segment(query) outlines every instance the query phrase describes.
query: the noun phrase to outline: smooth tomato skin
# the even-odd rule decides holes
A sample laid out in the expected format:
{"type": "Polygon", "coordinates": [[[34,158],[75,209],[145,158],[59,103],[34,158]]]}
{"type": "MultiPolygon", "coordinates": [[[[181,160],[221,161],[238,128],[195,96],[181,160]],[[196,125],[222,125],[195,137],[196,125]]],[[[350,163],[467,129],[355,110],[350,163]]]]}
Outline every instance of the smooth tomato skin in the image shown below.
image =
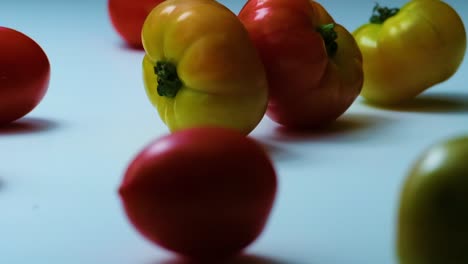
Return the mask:
{"type": "Polygon", "coordinates": [[[363,81],[362,58],[360,51],[352,36],[345,28],[338,24],[334,20],[322,6],[314,1],[304,0],[291,1],[287,0],[249,0],[242,9],[238,16],[249,32],[251,38],[260,54],[263,63],[266,69],[269,88],[269,103],[267,111],[267,115],[276,122],[289,127],[313,127],[325,125],[332,122],[346,111],[360,93],[363,81]],[[327,23],[334,23],[337,34],[338,52],[332,57],[328,56],[324,40],[316,28],[327,23]]]}
{"type": "Polygon", "coordinates": [[[156,108],[160,118],[167,126],[171,132],[193,127],[204,126],[219,126],[235,129],[247,135],[257,126],[264,117],[268,101],[268,86],[264,68],[257,52],[245,28],[234,13],[226,7],[216,1],[210,0],[167,0],[155,8],[148,16],[144,24],[142,32],[143,45],[146,53],[143,60],[143,75],[146,93],[152,105],[156,108]],[[174,97],[164,96],[158,93],[158,77],[154,67],[160,62],[171,62],[177,69],[177,73],[182,85],[174,97]]]}
{"type": "Polygon", "coordinates": [[[468,263],[468,159],[468,135],[447,139],[432,146],[425,151],[421,155],[412,166],[405,180],[402,190],[398,217],[397,248],[400,264],[426,264],[457,263],[468,263]]]}
{"type": "Polygon", "coordinates": [[[144,22],[147,16],[155,6],[164,1],[165,0],[108,0],[108,11],[112,25],[117,32],[129,46],[136,48],[142,49],[141,32],[144,22]]]}
{"type": "Polygon", "coordinates": [[[413,0],[402,6],[397,14],[387,19],[381,24],[366,23],[355,30],[353,34],[362,52],[364,60],[363,66],[365,75],[362,93],[361,95],[369,102],[378,105],[396,105],[409,101],[428,89],[447,80],[456,73],[464,58],[466,50],[466,34],[464,25],[462,20],[455,10],[446,2],[437,0],[413,0]]]}
{"type": "Polygon", "coordinates": [[[154,243],[179,254],[196,259],[215,258],[229,256],[239,252],[255,240],[261,233],[267,221],[274,202],[277,186],[277,180],[274,168],[267,154],[261,146],[237,131],[218,127],[198,127],[179,131],[155,140],[140,152],[131,163],[126,172],[119,191],[125,210],[131,222],[142,235],[154,243]]]}
{"type": "Polygon", "coordinates": [[[29,37],[20,32],[10,28],[0,27],[0,126],[8,124],[24,116],[34,109],[41,101],[46,93],[48,88],[50,77],[50,64],[47,55],[39,45],[29,37]]]}

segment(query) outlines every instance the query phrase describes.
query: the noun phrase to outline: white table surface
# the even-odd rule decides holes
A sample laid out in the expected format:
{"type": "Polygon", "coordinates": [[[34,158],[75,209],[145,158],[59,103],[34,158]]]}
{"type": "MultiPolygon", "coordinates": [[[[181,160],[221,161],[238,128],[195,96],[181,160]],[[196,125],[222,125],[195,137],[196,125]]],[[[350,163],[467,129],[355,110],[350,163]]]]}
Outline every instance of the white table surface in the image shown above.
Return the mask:
{"type": "MultiPolygon", "coordinates": [[[[52,69],[49,91],[39,106],[26,117],[9,127],[0,129],[0,264],[175,264],[180,262],[170,254],[145,241],[126,220],[116,191],[128,162],[148,142],[168,132],[149,103],[144,92],[141,74],[142,51],[130,50],[124,47],[109,22],[105,1],[2,0],[0,4],[0,25],[17,29],[35,39],[48,54],[52,69]]],[[[448,137],[468,132],[468,85],[466,80],[468,65],[466,60],[452,79],[434,87],[407,106],[394,109],[378,109],[365,105],[360,98],[330,130],[317,132],[287,132],[266,117],[251,135],[268,146],[279,176],[279,191],[273,212],[266,228],[260,238],[248,248],[247,255],[236,263],[277,264],[395,264],[394,244],[396,211],[401,184],[410,165],[419,154],[431,144],[448,137]]],[[[338,22],[352,31],[368,19],[374,0],[345,1],[321,1],[338,22]]],[[[468,22],[468,4],[463,0],[446,1],[457,9],[464,20],[468,22]]],[[[220,0],[236,13],[244,1],[220,0]]],[[[381,3],[401,4],[406,1],[387,1],[381,3]]]]}

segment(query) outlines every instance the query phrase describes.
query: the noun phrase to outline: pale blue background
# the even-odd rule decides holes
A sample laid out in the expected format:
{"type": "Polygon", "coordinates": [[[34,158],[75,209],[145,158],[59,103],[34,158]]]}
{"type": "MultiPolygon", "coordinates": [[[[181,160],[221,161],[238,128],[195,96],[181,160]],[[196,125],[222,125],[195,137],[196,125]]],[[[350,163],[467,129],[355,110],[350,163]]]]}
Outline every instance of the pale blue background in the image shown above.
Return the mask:
{"type": "MultiPolygon", "coordinates": [[[[48,54],[52,68],[50,88],[42,103],[27,117],[8,128],[0,129],[0,264],[133,264],[179,263],[175,258],[144,240],[127,222],[116,193],[124,170],[135,153],[151,140],[168,132],[149,103],[143,89],[140,66],[143,52],[124,48],[109,22],[105,0],[71,1],[2,0],[0,4],[0,25],[17,29],[35,39],[48,54]]],[[[360,100],[328,131],[309,133],[288,133],[266,118],[251,135],[269,148],[280,178],[279,192],[272,216],[264,233],[247,251],[251,255],[235,263],[285,264],[395,264],[394,251],[395,217],[400,186],[411,163],[424,148],[444,138],[468,132],[468,89],[466,80],[467,66],[466,61],[453,78],[427,92],[410,105],[391,111],[369,107],[360,100]]],[[[338,22],[353,30],[366,21],[374,4],[373,0],[339,1],[321,1],[338,22]]],[[[464,20],[468,21],[467,1],[448,1],[456,8],[464,20]]],[[[244,1],[221,1],[237,13],[244,1]]],[[[396,6],[406,1],[382,1],[396,6]]]]}

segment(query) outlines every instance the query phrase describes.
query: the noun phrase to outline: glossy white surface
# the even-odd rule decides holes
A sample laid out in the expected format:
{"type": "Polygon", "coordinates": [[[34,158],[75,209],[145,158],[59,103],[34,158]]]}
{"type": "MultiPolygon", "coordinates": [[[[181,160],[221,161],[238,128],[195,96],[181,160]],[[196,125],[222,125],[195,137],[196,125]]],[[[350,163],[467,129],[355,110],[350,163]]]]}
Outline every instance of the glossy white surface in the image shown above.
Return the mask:
{"type": "MultiPolygon", "coordinates": [[[[49,91],[40,105],[25,118],[7,128],[0,129],[0,264],[135,264],[178,263],[175,258],[144,240],[127,221],[116,192],[124,170],[132,157],[151,140],[168,132],[146,98],[141,77],[142,52],[125,48],[110,25],[104,0],[86,1],[68,1],[2,0],[0,7],[0,25],[17,29],[35,39],[48,54],[53,69],[49,91]]],[[[360,98],[330,130],[317,132],[288,132],[266,118],[251,135],[268,146],[279,175],[279,192],[272,216],[263,234],[246,252],[250,255],[237,263],[284,264],[395,264],[394,251],[395,219],[400,186],[410,165],[420,153],[430,145],[445,138],[468,132],[468,90],[467,79],[468,65],[466,59],[457,74],[450,80],[434,87],[409,105],[395,109],[377,109],[364,104],[360,98]]],[[[336,20],[350,30],[354,30],[369,17],[374,1],[331,1],[321,1],[336,20]]],[[[468,6],[464,0],[446,1],[456,8],[464,20],[468,22],[468,6]]],[[[235,12],[239,11],[243,1],[222,1],[235,12]]],[[[396,5],[405,1],[384,1],[396,5]]]]}

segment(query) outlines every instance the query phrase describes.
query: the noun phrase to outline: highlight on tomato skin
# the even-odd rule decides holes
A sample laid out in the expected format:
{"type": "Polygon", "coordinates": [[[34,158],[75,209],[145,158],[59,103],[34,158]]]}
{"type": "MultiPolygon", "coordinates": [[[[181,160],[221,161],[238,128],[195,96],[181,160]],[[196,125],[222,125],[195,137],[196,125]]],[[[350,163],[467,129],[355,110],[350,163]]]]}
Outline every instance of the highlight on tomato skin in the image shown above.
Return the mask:
{"type": "Polygon", "coordinates": [[[182,256],[194,260],[219,259],[228,258],[240,253],[260,236],[267,222],[273,206],[277,190],[277,176],[271,160],[261,145],[236,130],[218,127],[197,127],[178,131],[155,140],[142,149],[129,164],[118,190],[123,207],[129,221],[141,235],[156,245],[182,256]]]}
{"type": "Polygon", "coordinates": [[[112,26],[125,43],[131,47],[143,50],[141,38],[141,31],[145,20],[150,11],[159,4],[165,0],[108,0],[108,4],[107,6],[110,19],[112,26]]]}
{"type": "Polygon", "coordinates": [[[14,29],[4,27],[0,27],[0,122],[0,126],[6,125],[30,113],[43,99],[49,87],[50,75],[50,63],[47,55],[38,43],[25,34],[14,29]]]}

